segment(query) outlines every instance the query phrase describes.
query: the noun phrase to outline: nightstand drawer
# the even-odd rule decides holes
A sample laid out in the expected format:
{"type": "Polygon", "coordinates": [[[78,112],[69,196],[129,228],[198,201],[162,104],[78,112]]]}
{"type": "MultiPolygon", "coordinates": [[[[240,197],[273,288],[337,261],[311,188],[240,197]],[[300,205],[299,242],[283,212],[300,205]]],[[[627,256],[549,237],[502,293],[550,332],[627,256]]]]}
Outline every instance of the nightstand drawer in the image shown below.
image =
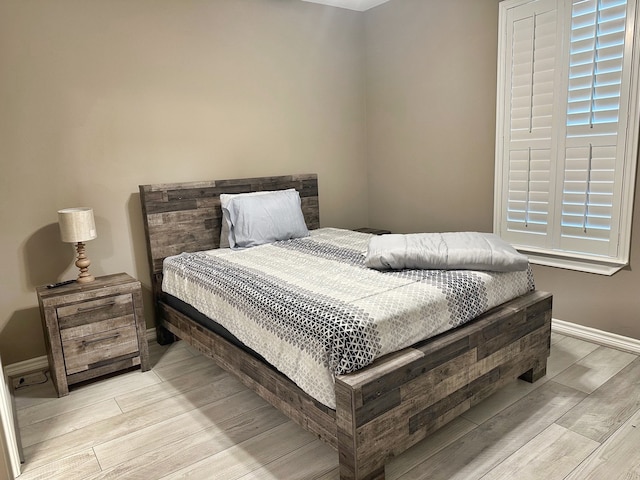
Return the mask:
{"type": "Polygon", "coordinates": [[[108,332],[120,330],[127,327],[135,326],[135,318],[133,314],[107,319],[79,325],[60,330],[60,336],[63,344],[79,339],[81,340],[86,337],[91,337],[108,332]]]}
{"type": "Polygon", "coordinates": [[[101,320],[135,314],[131,294],[123,294],[114,296],[104,297],[93,300],[75,304],[63,306],[56,309],[60,330],[90,323],[102,321],[101,320]]]}
{"type": "Polygon", "coordinates": [[[139,354],[138,341],[135,324],[129,321],[127,325],[121,325],[114,329],[105,329],[108,325],[120,323],[110,320],[95,324],[99,331],[93,334],[78,336],[72,335],[65,339],[65,332],[61,332],[65,364],[67,375],[71,375],[118,360],[126,356],[135,356],[139,354]]]}

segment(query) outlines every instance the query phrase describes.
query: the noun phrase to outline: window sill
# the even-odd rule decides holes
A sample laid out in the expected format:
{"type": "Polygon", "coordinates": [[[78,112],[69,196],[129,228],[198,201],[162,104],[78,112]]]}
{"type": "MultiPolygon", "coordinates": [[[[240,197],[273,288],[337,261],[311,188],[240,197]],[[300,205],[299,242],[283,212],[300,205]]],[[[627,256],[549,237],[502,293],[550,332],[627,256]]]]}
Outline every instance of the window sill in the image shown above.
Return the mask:
{"type": "Polygon", "coordinates": [[[620,263],[608,262],[601,260],[597,260],[569,257],[563,257],[544,253],[527,251],[527,250],[515,247],[522,253],[528,256],[531,264],[547,266],[602,275],[611,276],[625,267],[627,263],[620,263]]]}

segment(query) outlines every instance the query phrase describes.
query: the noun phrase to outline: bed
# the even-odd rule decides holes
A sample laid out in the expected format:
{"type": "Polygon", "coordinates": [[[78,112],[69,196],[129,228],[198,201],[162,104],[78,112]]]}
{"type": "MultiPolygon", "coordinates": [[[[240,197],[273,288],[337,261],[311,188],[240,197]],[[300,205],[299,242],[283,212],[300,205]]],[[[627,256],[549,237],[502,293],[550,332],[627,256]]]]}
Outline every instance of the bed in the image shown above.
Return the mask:
{"type": "Polygon", "coordinates": [[[140,191],[156,315],[158,342],[167,343],[179,338],[187,342],[235,375],[246,385],[303,427],[319,437],[338,450],[341,479],[383,479],[385,460],[404,451],[500,388],[518,377],[531,382],[544,376],[549,353],[552,295],[533,290],[499,305],[458,327],[383,356],[361,369],[334,377],[333,403],[319,400],[302,389],[289,378],[222,329],[209,328],[194,309],[176,304],[173,298],[162,290],[164,259],[186,252],[200,252],[218,248],[222,223],[220,194],[296,188],[299,193],[305,221],[310,231],[320,228],[317,175],[311,174],[140,186],[140,191]]]}

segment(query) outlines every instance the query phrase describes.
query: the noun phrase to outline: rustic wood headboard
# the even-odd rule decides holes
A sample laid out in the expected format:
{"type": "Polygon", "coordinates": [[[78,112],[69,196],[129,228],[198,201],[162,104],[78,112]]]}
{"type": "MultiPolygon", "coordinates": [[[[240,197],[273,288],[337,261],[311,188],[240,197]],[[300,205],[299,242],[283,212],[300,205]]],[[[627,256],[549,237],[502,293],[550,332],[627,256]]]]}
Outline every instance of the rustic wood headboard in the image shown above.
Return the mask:
{"type": "Polygon", "coordinates": [[[165,257],[185,252],[192,252],[211,249],[219,247],[222,216],[219,196],[223,193],[243,193],[252,191],[279,190],[294,188],[300,193],[303,213],[309,229],[319,228],[319,210],[317,174],[300,174],[294,175],[181,183],[143,185],[139,186],[151,277],[154,293],[158,293],[158,282],[161,278],[163,261],[165,257]]]}

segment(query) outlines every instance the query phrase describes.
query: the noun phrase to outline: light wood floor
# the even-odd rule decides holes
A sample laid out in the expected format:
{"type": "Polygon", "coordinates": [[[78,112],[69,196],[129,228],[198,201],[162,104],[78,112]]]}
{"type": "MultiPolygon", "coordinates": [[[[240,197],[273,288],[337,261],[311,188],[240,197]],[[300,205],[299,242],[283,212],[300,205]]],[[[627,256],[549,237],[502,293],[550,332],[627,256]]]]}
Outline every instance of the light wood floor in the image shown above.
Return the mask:
{"type": "MultiPolygon", "coordinates": [[[[26,459],[20,479],[172,479],[185,477],[199,479],[337,479],[337,453],[289,420],[204,357],[180,342],[165,348],[151,342],[153,370],[145,373],[135,371],[73,389],[68,397],[56,398],[51,382],[18,389],[15,393],[19,426],[26,459]]],[[[532,385],[518,380],[389,463],[386,472],[387,479],[467,479],[539,479],[604,480],[640,478],[640,360],[639,356],[554,334],[547,376],[532,385]]]]}

